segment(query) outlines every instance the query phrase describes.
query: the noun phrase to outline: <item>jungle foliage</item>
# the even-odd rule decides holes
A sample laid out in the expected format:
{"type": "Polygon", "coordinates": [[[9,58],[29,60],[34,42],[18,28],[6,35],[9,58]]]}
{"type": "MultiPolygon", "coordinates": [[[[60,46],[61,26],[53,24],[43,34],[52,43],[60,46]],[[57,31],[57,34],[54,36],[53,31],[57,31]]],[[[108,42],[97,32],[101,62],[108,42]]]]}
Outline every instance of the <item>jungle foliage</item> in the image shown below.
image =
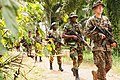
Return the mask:
{"type": "MultiPolygon", "coordinates": [[[[34,35],[37,28],[39,28],[39,32],[42,36],[44,39],[46,34],[48,29],[49,29],[51,23],[56,21],[59,25],[59,26],[62,30],[63,25],[68,21],[68,17],[71,12],[75,12],[78,16],[78,21],[82,22],[83,21],[90,17],[93,13],[91,8],[94,1],[97,1],[95,0],[0,0],[0,55],[4,55],[2,54],[6,55],[7,51],[12,51],[19,41],[23,36],[26,36],[28,31],[31,30],[34,35]],[[39,26],[40,26],[44,27],[46,32],[43,31],[39,26]]],[[[118,47],[114,49],[113,50],[114,54],[118,56],[120,56],[120,36],[117,35],[120,35],[120,4],[120,0],[103,0],[103,1],[106,5],[105,9],[104,14],[108,16],[112,24],[114,36],[118,43],[118,47]]],[[[3,67],[0,66],[0,71],[3,67]]],[[[3,58],[0,56],[0,60],[3,58]]],[[[4,64],[0,62],[0,65],[4,64]]],[[[11,59],[9,63],[10,63],[12,59],[11,59]]],[[[2,61],[5,62],[6,64],[6,61],[2,61]]],[[[9,57],[8,58],[9,60],[9,57]]]]}

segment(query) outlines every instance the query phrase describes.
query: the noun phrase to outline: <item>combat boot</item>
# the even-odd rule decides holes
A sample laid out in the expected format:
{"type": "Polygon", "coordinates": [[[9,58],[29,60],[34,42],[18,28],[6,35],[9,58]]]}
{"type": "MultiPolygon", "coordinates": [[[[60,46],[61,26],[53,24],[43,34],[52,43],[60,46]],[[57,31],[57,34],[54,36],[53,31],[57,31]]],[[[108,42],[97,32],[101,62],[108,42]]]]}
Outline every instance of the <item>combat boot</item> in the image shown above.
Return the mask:
{"type": "Polygon", "coordinates": [[[75,80],[80,80],[79,76],[78,69],[75,69],[75,74],[76,72],[75,76],[75,80]]]}
{"type": "Polygon", "coordinates": [[[76,72],[75,68],[73,68],[72,67],[71,72],[72,70],[74,77],[76,73],[75,70],[76,72]]]}
{"type": "Polygon", "coordinates": [[[39,57],[39,61],[42,62],[42,59],[40,55],[39,57]]]}
{"type": "Polygon", "coordinates": [[[62,71],[63,71],[63,70],[61,66],[61,64],[57,64],[59,65],[59,70],[62,71]]]}
{"type": "Polygon", "coordinates": [[[37,56],[35,54],[35,62],[37,62],[37,56]]]}
{"type": "Polygon", "coordinates": [[[96,71],[92,71],[93,79],[93,80],[97,80],[97,75],[96,71]]]}
{"type": "Polygon", "coordinates": [[[52,63],[50,63],[50,70],[53,70],[52,63]]]}

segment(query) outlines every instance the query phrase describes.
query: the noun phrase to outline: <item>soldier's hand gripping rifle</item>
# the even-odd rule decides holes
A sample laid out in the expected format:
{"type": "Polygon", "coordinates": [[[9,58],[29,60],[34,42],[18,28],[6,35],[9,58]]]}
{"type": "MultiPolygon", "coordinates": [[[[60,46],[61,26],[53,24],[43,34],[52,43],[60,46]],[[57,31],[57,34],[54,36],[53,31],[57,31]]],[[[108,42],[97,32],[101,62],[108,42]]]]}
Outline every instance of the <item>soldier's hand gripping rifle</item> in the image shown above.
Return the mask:
{"type": "Polygon", "coordinates": [[[53,38],[53,40],[55,43],[56,41],[59,46],[64,46],[64,45],[61,41],[60,39],[56,38],[52,35],[50,35],[49,38],[53,38]]]}
{"type": "Polygon", "coordinates": [[[110,43],[110,44],[115,43],[117,44],[117,42],[111,38],[114,37],[112,35],[108,30],[104,29],[101,28],[97,26],[92,26],[94,27],[92,31],[90,32],[93,33],[95,31],[99,33],[100,33],[104,34],[110,43]]]}
{"type": "Polygon", "coordinates": [[[90,49],[91,49],[91,46],[89,45],[88,44],[84,39],[82,35],[81,37],[80,33],[79,35],[78,32],[72,31],[78,38],[79,40],[77,41],[82,42],[90,49]]]}

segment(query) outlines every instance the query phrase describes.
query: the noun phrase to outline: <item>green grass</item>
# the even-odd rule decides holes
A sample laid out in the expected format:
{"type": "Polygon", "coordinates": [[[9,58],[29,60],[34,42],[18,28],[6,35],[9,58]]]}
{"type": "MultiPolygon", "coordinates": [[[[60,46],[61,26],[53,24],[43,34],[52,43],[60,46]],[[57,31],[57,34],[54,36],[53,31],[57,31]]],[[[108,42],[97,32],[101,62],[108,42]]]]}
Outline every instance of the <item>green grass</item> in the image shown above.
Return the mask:
{"type": "MultiPolygon", "coordinates": [[[[119,74],[120,74],[120,57],[113,55],[112,59],[113,61],[112,65],[112,69],[119,74]]],[[[93,64],[94,60],[93,62],[93,53],[91,52],[84,51],[84,62],[87,63],[93,64]]]]}
{"type": "Polygon", "coordinates": [[[114,70],[118,73],[120,74],[120,57],[116,56],[113,56],[113,67],[112,65],[113,70],[114,70]]]}
{"type": "Polygon", "coordinates": [[[63,56],[63,62],[66,64],[72,64],[72,59],[71,61],[70,57],[65,56],[64,58],[63,56]]]}
{"type": "MultiPolygon", "coordinates": [[[[93,56],[92,52],[84,51],[83,54],[83,62],[86,63],[93,63],[93,56]]],[[[72,61],[69,55],[68,56],[64,56],[63,59],[64,63],[69,64],[73,63],[72,62],[72,61]]]]}
{"type": "MultiPolygon", "coordinates": [[[[112,69],[118,74],[120,75],[120,57],[113,55],[112,59],[113,61],[112,65],[112,69]]],[[[84,62],[86,63],[93,64],[94,63],[93,59],[93,55],[92,52],[90,52],[84,51],[84,62]]]]}
{"type": "Polygon", "coordinates": [[[84,62],[89,63],[93,63],[93,55],[91,51],[84,51],[83,54],[83,58],[84,62]]]}
{"type": "MultiPolygon", "coordinates": [[[[87,64],[85,63],[90,64],[94,64],[93,57],[93,53],[90,51],[84,51],[83,54],[83,63],[84,63],[87,64]]],[[[112,68],[113,70],[119,74],[120,74],[120,57],[113,55],[113,56],[112,60],[113,58],[112,68]]],[[[72,61],[69,56],[65,56],[63,59],[64,63],[69,64],[73,63],[72,62],[72,61]]]]}

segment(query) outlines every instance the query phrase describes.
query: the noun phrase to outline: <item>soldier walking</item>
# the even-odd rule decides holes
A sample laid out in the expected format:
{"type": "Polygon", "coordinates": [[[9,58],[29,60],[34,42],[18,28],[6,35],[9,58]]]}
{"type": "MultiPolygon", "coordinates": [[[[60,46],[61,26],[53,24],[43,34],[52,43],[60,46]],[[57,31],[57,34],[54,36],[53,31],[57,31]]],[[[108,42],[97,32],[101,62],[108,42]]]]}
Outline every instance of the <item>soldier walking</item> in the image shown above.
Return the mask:
{"type": "Polygon", "coordinates": [[[38,29],[36,30],[35,43],[35,53],[36,51],[35,58],[35,63],[37,60],[39,56],[39,62],[42,62],[42,38],[39,33],[38,29]]]}
{"type": "Polygon", "coordinates": [[[33,57],[31,53],[32,51],[33,40],[31,31],[28,31],[28,35],[26,41],[27,39],[27,56],[29,57],[33,57]]]}
{"type": "MultiPolygon", "coordinates": [[[[106,80],[106,75],[111,68],[112,66],[112,58],[111,47],[114,46],[115,48],[116,44],[114,41],[109,41],[111,40],[106,37],[110,36],[111,35],[106,35],[100,31],[103,30],[103,31],[106,30],[106,32],[110,32],[108,33],[112,35],[112,29],[111,24],[108,18],[107,17],[102,15],[103,11],[103,10],[105,6],[101,1],[98,1],[94,3],[92,9],[95,13],[95,15],[94,15],[88,19],[87,24],[86,22],[87,28],[87,33],[86,31],[88,38],[89,36],[92,41],[94,45],[93,50],[92,49],[94,59],[94,63],[98,69],[97,71],[92,71],[93,76],[93,80],[106,80]],[[101,28],[98,30],[96,30],[96,28],[101,28]]],[[[112,38],[110,39],[112,40],[112,38]]]]}
{"type": "Polygon", "coordinates": [[[83,30],[81,24],[76,21],[76,20],[78,17],[76,14],[72,13],[71,13],[69,17],[70,21],[70,22],[67,23],[64,27],[63,37],[66,45],[70,47],[70,58],[72,59],[73,63],[73,68],[70,70],[72,71],[74,76],[75,76],[75,80],[80,80],[79,76],[78,69],[83,60],[83,54],[82,49],[83,51],[83,44],[81,40],[81,43],[76,35],[77,34],[81,35],[82,37],[83,30]]]}
{"type": "MultiPolygon", "coordinates": [[[[62,66],[62,56],[60,55],[61,53],[61,45],[62,45],[61,41],[61,37],[58,31],[58,28],[56,22],[53,22],[51,25],[51,26],[48,37],[46,37],[50,40],[51,38],[55,46],[55,50],[53,47],[52,49],[51,53],[52,52],[50,55],[50,61],[49,59],[50,65],[50,70],[54,69],[53,68],[52,63],[53,65],[54,56],[56,53],[57,57],[57,61],[59,66],[59,70],[62,71],[63,71],[62,66]]],[[[51,47],[52,47],[52,46],[51,45],[51,47]]]]}

